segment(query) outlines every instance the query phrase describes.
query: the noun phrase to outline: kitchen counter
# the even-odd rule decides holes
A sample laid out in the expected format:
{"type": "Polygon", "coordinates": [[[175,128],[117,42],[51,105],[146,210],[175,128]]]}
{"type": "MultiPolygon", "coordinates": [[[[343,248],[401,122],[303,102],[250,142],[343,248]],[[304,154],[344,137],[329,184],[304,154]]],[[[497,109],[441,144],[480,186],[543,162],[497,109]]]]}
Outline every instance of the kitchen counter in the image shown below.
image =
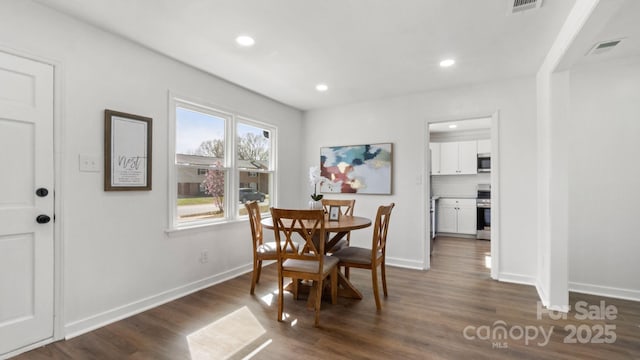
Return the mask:
{"type": "Polygon", "coordinates": [[[433,196],[432,199],[475,199],[478,197],[475,195],[443,195],[439,196],[433,196]]]}

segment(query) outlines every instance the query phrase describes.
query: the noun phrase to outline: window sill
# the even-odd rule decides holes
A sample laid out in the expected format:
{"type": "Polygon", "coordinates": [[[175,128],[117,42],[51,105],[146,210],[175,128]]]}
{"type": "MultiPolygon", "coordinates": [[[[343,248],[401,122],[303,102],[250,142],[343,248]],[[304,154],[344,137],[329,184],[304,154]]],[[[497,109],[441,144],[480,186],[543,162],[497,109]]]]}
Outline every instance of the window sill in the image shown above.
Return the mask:
{"type": "Polygon", "coordinates": [[[191,233],[196,233],[210,231],[218,227],[226,226],[230,226],[235,224],[247,222],[249,217],[245,217],[247,218],[222,221],[213,223],[205,223],[185,225],[178,227],[166,229],[163,231],[170,237],[176,235],[191,233]]]}

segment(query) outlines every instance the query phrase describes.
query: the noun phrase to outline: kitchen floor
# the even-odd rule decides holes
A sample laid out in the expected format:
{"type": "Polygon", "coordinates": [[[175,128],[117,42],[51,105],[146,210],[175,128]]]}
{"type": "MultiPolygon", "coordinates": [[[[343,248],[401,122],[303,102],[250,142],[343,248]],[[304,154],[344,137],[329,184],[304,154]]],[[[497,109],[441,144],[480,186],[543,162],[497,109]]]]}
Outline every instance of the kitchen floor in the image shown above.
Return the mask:
{"type": "Polygon", "coordinates": [[[485,273],[488,277],[490,274],[490,249],[491,241],[444,236],[437,236],[433,244],[433,251],[431,257],[431,269],[447,271],[473,273],[485,273]],[[481,259],[485,261],[477,261],[481,259]]]}

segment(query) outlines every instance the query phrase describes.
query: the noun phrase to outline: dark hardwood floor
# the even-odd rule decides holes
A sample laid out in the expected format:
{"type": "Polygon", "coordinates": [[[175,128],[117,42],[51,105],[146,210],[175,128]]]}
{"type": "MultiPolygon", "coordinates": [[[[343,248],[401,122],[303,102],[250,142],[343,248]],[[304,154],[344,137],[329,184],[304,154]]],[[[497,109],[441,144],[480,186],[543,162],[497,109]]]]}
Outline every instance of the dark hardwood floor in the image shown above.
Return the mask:
{"type": "Polygon", "coordinates": [[[234,360],[248,356],[258,359],[640,359],[640,303],[575,293],[570,294],[571,304],[600,306],[601,301],[617,309],[616,319],[575,319],[585,311],[569,312],[566,319],[554,320],[545,314],[537,320],[537,295],[535,287],[498,282],[490,279],[484,256],[489,254],[489,241],[439,237],[435,243],[430,272],[387,267],[389,297],[383,299],[383,310],[377,314],[371,288],[370,271],[351,269],[351,280],[365,297],[361,300],[339,299],[337,306],[324,301],[318,329],[313,326],[313,311],[307,310],[305,300],[294,300],[290,294],[286,294],[284,310],[290,315],[286,322],[276,322],[276,270],[273,265],[265,268],[255,296],[249,295],[250,273],[66,341],[62,341],[22,354],[14,359],[173,359],[222,358],[224,353],[234,360]],[[248,345],[233,345],[235,340],[242,337],[248,345]],[[551,334],[547,344],[541,331],[551,334]],[[591,343],[605,340],[616,340],[612,343],[591,343]],[[565,340],[577,340],[569,345],[565,340]],[[204,332],[197,340],[195,335],[204,332]]]}

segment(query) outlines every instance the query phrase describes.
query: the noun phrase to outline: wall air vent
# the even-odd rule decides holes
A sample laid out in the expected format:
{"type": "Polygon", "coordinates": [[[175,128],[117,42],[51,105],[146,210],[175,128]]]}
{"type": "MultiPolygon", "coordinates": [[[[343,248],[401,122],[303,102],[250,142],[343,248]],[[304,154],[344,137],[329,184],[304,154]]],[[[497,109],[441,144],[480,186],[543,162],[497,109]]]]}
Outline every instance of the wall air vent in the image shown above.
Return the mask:
{"type": "Polygon", "coordinates": [[[596,44],[591,48],[587,54],[588,55],[594,55],[599,54],[610,51],[611,50],[617,46],[624,39],[617,39],[615,40],[611,40],[600,42],[596,44]]]}
{"type": "Polygon", "coordinates": [[[513,14],[528,10],[529,10],[541,7],[543,0],[508,0],[508,13],[513,14]]]}

